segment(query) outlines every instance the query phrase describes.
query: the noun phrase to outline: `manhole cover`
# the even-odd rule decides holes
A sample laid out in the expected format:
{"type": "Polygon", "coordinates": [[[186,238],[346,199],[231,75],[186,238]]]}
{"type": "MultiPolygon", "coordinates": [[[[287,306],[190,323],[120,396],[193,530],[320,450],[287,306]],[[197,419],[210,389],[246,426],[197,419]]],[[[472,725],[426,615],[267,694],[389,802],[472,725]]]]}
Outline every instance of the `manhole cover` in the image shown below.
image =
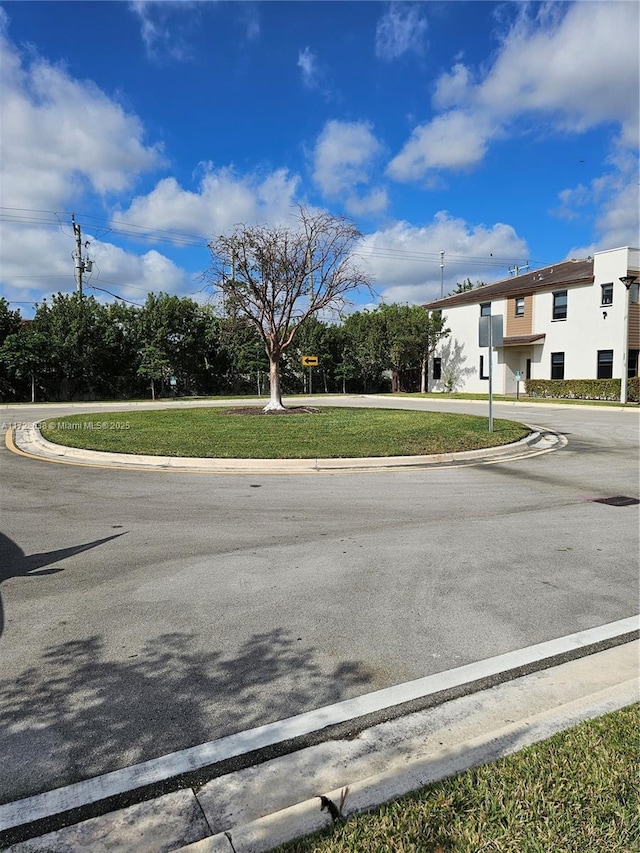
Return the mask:
{"type": "Polygon", "coordinates": [[[614,497],[595,499],[592,501],[599,503],[619,507],[635,505],[639,504],[640,500],[632,497],[624,496],[614,496],[614,497]]]}

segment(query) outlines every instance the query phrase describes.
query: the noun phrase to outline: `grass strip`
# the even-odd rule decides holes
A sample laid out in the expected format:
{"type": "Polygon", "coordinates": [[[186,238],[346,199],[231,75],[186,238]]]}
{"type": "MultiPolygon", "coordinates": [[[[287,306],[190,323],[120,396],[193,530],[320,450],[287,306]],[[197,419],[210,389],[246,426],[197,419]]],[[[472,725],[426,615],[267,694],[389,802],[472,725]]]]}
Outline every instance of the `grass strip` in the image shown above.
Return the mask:
{"type": "Polygon", "coordinates": [[[278,853],[430,853],[477,853],[482,850],[503,853],[636,853],[640,847],[639,793],[638,789],[640,704],[579,725],[508,757],[429,786],[369,813],[358,815],[307,838],[278,847],[278,853]]]}
{"type": "Polygon", "coordinates": [[[206,458],[323,458],[374,457],[444,453],[498,446],[514,442],[526,436],[530,431],[526,426],[512,421],[494,419],[494,431],[489,433],[487,417],[454,414],[400,410],[330,407],[293,415],[234,414],[222,408],[202,408],[74,415],[42,422],[40,428],[46,440],[68,446],[121,453],[206,458]]]}

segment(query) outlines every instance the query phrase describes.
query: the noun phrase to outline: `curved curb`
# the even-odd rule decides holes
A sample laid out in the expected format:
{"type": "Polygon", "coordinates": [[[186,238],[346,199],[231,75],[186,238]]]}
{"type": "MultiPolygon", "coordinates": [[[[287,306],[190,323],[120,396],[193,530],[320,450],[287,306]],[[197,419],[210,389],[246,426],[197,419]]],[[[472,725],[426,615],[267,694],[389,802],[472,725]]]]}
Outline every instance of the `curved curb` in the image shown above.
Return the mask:
{"type": "Polygon", "coordinates": [[[187,473],[216,473],[220,474],[243,473],[272,474],[370,472],[393,471],[492,463],[523,458],[548,452],[566,446],[567,438],[550,430],[528,425],[532,431],[530,435],[516,443],[490,448],[459,452],[417,456],[306,459],[239,459],[171,457],[136,454],[124,454],[75,448],[53,443],[45,439],[35,423],[33,426],[15,427],[7,431],[5,442],[7,449],[16,454],[33,459],[70,465],[125,470],[148,470],[187,473]]]}
{"type": "MultiPolygon", "coordinates": [[[[268,785],[291,776],[274,775],[272,760],[287,760],[292,753],[303,754],[303,762],[293,762],[308,782],[314,767],[333,761],[325,749],[304,755],[305,748],[348,739],[408,714],[447,705],[452,700],[477,695],[490,688],[514,682],[517,694],[519,678],[584,659],[601,672],[598,652],[627,646],[622,669],[614,664],[605,685],[599,675],[595,682],[583,669],[572,675],[565,672],[555,681],[559,694],[544,681],[541,690],[556,710],[562,697],[573,698],[575,694],[564,689],[570,683],[600,684],[599,691],[614,685],[623,691],[622,706],[637,701],[637,674],[634,666],[637,655],[638,619],[637,615],[388,688],[231,735],[0,806],[0,846],[21,841],[133,807],[190,788],[199,798],[209,782],[234,778],[232,774],[260,765],[265,769],[268,785]]],[[[271,832],[283,822],[290,839],[319,827],[301,825],[299,809],[309,806],[314,818],[326,825],[327,816],[319,811],[317,798],[308,801],[310,784],[272,791],[263,804],[255,800],[249,779],[248,806],[240,808],[231,785],[229,802],[215,789],[206,795],[221,812],[209,826],[212,835],[202,845],[224,840],[216,831],[227,829],[239,841],[246,826],[251,844],[236,846],[236,853],[258,853],[252,838],[253,829],[260,828],[263,838],[273,843],[258,847],[263,852],[280,842],[271,832]]],[[[384,760],[385,788],[401,784],[392,794],[393,798],[401,792],[409,755],[402,750],[392,762],[384,760]]],[[[357,764],[352,765],[353,776],[345,778],[356,793],[358,780],[369,783],[382,765],[357,764]]],[[[331,789],[344,779],[342,758],[323,780],[335,782],[331,789]]],[[[369,806],[391,798],[376,785],[369,806]]],[[[581,699],[590,707],[598,694],[587,687],[581,699]]],[[[459,745],[467,744],[460,755],[469,757],[469,731],[459,745]]],[[[361,809],[365,805],[350,797],[349,811],[361,809]]],[[[435,752],[419,750],[431,763],[438,751],[434,741],[435,752]]],[[[428,782],[410,777],[408,790],[428,782]]],[[[497,716],[497,728],[516,721],[497,716]]],[[[474,728],[486,738],[487,725],[474,728]]],[[[413,732],[422,741],[422,725],[413,732]]],[[[529,700],[522,706],[530,713],[529,700]]],[[[368,745],[360,757],[369,755],[368,745]]],[[[375,736],[369,746],[379,743],[375,736]]],[[[457,748],[455,738],[449,745],[457,748]]],[[[206,815],[206,803],[200,803],[206,815]]]]}
{"type": "MultiPolygon", "coordinates": [[[[637,700],[637,679],[597,692],[586,699],[575,700],[468,740],[456,748],[437,750],[428,756],[415,759],[405,758],[384,772],[348,784],[348,797],[345,801],[344,819],[370,811],[430,784],[446,779],[480,765],[496,761],[581,723],[629,706],[637,700]]],[[[266,853],[283,844],[327,828],[330,823],[326,813],[320,813],[319,800],[317,796],[179,848],[172,853],[266,853]]],[[[325,795],[335,803],[339,803],[343,787],[329,792],[325,795]]]]}

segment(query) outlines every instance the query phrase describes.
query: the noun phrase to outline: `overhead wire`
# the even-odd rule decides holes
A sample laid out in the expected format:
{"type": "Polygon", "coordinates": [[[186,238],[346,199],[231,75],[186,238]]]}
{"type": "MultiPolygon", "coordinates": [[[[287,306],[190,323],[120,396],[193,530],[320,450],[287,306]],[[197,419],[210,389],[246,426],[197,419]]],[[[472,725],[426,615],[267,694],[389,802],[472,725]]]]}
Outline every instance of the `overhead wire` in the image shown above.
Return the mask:
{"type": "MultiPolygon", "coordinates": [[[[98,217],[90,214],[75,214],[86,221],[96,223],[95,227],[100,228],[103,237],[109,234],[170,244],[183,247],[208,248],[208,239],[202,235],[196,235],[169,229],[162,229],[98,217]]],[[[419,250],[374,245],[370,247],[360,246],[353,253],[362,259],[373,258],[397,260],[412,260],[424,263],[441,263],[441,252],[427,252],[419,250]]],[[[0,220],[29,225],[43,224],[47,225],[63,225],[59,216],[71,216],[71,212],[61,212],[30,209],[0,207],[0,220]],[[48,214],[49,219],[31,214],[48,214]]],[[[528,264],[536,267],[545,266],[552,262],[535,261],[521,256],[498,257],[491,254],[487,256],[466,255],[458,253],[445,253],[445,261],[480,266],[501,268],[513,264],[528,264]]]]}

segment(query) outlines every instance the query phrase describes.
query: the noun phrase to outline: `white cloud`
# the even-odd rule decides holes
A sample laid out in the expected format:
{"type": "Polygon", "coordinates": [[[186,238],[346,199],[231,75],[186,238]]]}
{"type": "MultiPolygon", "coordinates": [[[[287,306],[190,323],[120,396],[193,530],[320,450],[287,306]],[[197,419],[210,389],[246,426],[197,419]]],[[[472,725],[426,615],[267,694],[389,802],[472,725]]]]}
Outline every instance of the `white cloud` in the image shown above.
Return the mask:
{"type": "Polygon", "coordinates": [[[109,291],[133,302],[142,303],[148,292],[164,292],[181,296],[193,292],[196,288],[195,283],[186,272],[156,250],[152,249],[139,255],[128,252],[112,244],[94,240],[89,247],[89,255],[94,262],[92,274],[86,278],[86,292],[91,293],[101,300],[111,301],[109,294],[101,295],[101,291],[109,291]]]}
{"type": "Polygon", "coordinates": [[[368,169],[376,155],[380,152],[381,147],[372,132],[370,124],[363,122],[345,122],[330,119],[325,125],[316,143],[313,155],[314,163],[313,180],[326,196],[335,197],[359,184],[368,182],[368,169]]]}
{"type": "Polygon", "coordinates": [[[508,36],[491,70],[473,94],[474,100],[497,115],[508,117],[528,112],[545,113],[564,131],[581,132],[604,122],[613,122],[621,125],[624,143],[638,142],[638,42],[639,8],[637,3],[617,2],[589,3],[580,2],[570,5],[562,18],[557,7],[542,5],[535,20],[528,16],[526,7],[508,36]]]}
{"type": "Polygon", "coordinates": [[[175,12],[184,16],[185,12],[193,15],[199,4],[185,0],[133,0],[129,4],[129,8],[136,16],[140,23],[141,36],[144,44],[147,57],[156,62],[168,58],[180,62],[188,60],[190,56],[190,50],[186,24],[191,23],[190,19],[182,17],[182,24],[177,23],[175,12]]]}
{"type": "Polygon", "coordinates": [[[20,55],[5,37],[0,36],[0,56],[3,84],[2,112],[2,160],[0,176],[4,206],[30,208],[53,208],[61,206],[87,188],[102,194],[121,191],[131,186],[140,172],[158,167],[162,163],[160,146],[145,144],[143,127],[137,116],[129,113],[91,82],[74,80],[65,69],[38,57],[23,63],[20,55]]]}
{"type": "MultiPolygon", "coordinates": [[[[3,238],[0,244],[0,262],[3,295],[12,302],[36,301],[53,292],[72,292],[75,288],[72,253],[75,246],[70,222],[64,216],[58,229],[38,227],[40,218],[56,219],[38,212],[74,208],[81,211],[86,195],[95,192],[106,197],[129,190],[142,172],[156,169],[163,163],[160,146],[146,144],[142,122],[91,82],[75,80],[66,69],[32,53],[24,57],[9,40],[6,34],[8,18],[0,8],[0,71],[3,87],[0,115],[2,126],[0,172],[3,206],[15,209],[23,224],[3,222],[3,238]]],[[[149,253],[141,258],[104,243],[102,250],[120,258],[118,265],[104,262],[103,276],[116,284],[128,280],[150,289],[184,287],[185,275],[167,259],[155,258],[149,253]],[[123,279],[120,274],[125,266],[131,278],[123,279]]]]}
{"type": "Polygon", "coordinates": [[[432,102],[433,106],[439,109],[446,110],[454,106],[459,106],[466,103],[468,93],[471,88],[471,74],[469,69],[461,63],[457,63],[453,68],[451,72],[442,74],[436,82],[432,102]]]}
{"type": "Polygon", "coordinates": [[[638,247],[640,232],[640,195],[638,157],[620,145],[608,159],[609,170],[586,185],[582,184],[562,191],[559,195],[561,206],[556,215],[569,219],[578,218],[585,213],[591,214],[595,211],[595,228],[599,237],[588,246],[571,248],[568,257],[585,256],[601,250],[622,246],[638,247]]]}
{"type": "Polygon", "coordinates": [[[377,57],[387,61],[396,59],[408,52],[422,53],[424,44],[424,38],[427,28],[427,20],[422,16],[423,7],[419,4],[394,3],[390,4],[388,8],[377,24],[375,44],[375,52],[377,57]]]}
{"type": "Polygon", "coordinates": [[[477,114],[470,114],[454,110],[436,118],[428,124],[416,128],[400,153],[389,163],[387,171],[390,176],[399,181],[419,180],[435,169],[465,169],[482,160],[486,152],[489,142],[499,131],[498,127],[493,127],[490,121],[477,114]]]}
{"type": "Polygon", "coordinates": [[[346,210],[355,215],[382,213],[388,204],[386,189],[374,186],[368,193],[362,193],[358,188],[369,184],[371,171],[382,152],[382,146],[375,136],[369,123],[363,122],[345,122],[330,119],[325,125],[317,140],[313,153],[313,180],[326,198],[334,200],[339,199],[345,201],[346,210]]]}
{"type": "Polygon", "coordinates": [[[452,217],[444,210],[435,215],[432,222],[423,226],[415,226],[403,221],[365,236],[358,250],[359,256],[373,276],[375,290],[388,302],[424,303],[440,296],[440,251],[445,250],[444,289],[445,296],[455,288],[456,283],[465,279],[488,281],[497,280],[507,275],[509,263],[528,257],[527,243],[508,224],[497,223],[490,227],[483,225],[472,225],[459,218],[452,217]]]}
{"type": "Polygon", "coordinates": [[[329,72],[326,67],[322,66],[317,57],[308,46],[298,53],[297,67],[300,68],[303,84],[307,89],[317,91],[325,101],[329,102],[335,98],[337,94],[334,87],[331,85],[329,72]]]}
{"type": "Polygon", "coordinates": [[[209,239],[232,228],[236,224],[257,222],[263,224],[284,221],[292,215],[300,178],[282,169],[263,175],[255,173],[239,177],[231,168],[216,169],[210,164],[203,164],[204,174],[197,191],[183,189],[173,177],[162,179],[149,194],[134,198],[127,210],[114,211],[114,220],[129,222],[149,228],[181,231],[209,239]]]}
{"type": "Polygon", "coordinates": [[[550,131],[580,133],[604,123],[612,123],[620,128],[622,145],[637,146],[639,125],[638,4],[623,2],[578,2],[565,7],[558,4],[523,4],[516,21],[504,38],[493,63],[477,82],[469,68],[459,62],[436,82],[432,106],[449,111],[416,128],[408,141],[389,166],[389,174],[401,182],[423,179],[431,169],[460,169],[481,161],[490,141],[515,131],[515,119],[535,119],[550,131]]]}
{"type": "MultiPolygon", "coordinates": [[[[4,223],[3,228],[2,267],[2,295],[11,302],[38,302],[53,293],[72,293],[76,290],[73,255],[75,243],[70,224],[65,223],[58,229],[30,228],[4,223]]],[[[91,228],[83,228],[83,236],[91,242],[83,253],[94,261],[92,273],[84,277],[84,291],[102,301],[113,301],[113,297],[104,290],[134,302],[143,302],[147,292],[163,291],[182,295],[197,289],[190,276],[170,260],[153,249],[140,255],[126,251],[107,242],[92,238],[91,228]]],[[[32,311],[28,307],[20,305],[23,316],[30,316],[32,311]]]]}
{"type": "Polygon", "coordinates": [[[360,195],[353,193],[349,194],[345,201],[345,207],[348,213],[356,217],[362,216],[379,215],[383,213],[387,208],[389,201],[387,192],[385,188],[376,188],[367,193],[360,195]]]}
{"type": "Polygon", "coordinates": [[[301,70],[303,82],[308,88],[317,88],[320,84],[321,74],[316,56],[311,51],[308,46],[304,50],[300,51],[298,57],[297,65],[301,70]]]}

